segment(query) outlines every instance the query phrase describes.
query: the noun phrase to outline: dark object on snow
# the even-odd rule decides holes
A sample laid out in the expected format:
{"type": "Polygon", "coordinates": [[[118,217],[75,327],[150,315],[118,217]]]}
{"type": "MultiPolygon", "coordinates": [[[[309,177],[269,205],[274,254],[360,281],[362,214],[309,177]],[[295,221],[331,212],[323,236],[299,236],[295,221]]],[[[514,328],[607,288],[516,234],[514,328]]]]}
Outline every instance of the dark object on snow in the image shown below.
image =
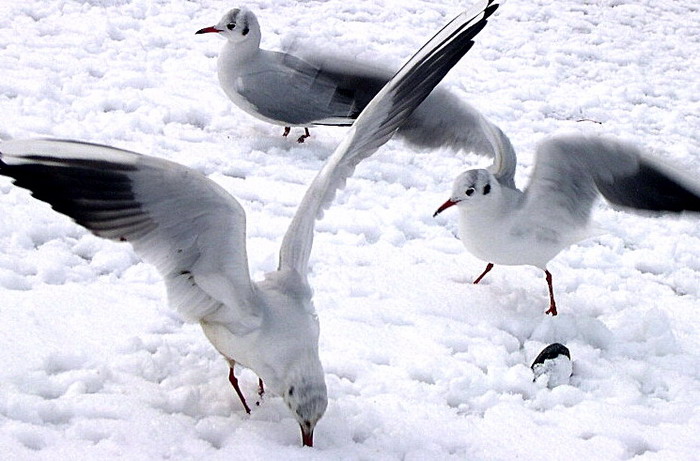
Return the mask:
{"type": "Polygon", "coordinates": [[[569,349],[565,346],[559,343],[552,343],[542,350],[532,364],[531,367],[533,370],[536,364],[543,364],[545,360],[554,359],[560,355],[564,355],[568,358],[571,359],[570,353],[569,349]]]}
{"type": "Polygon", "coordinates": [[[559,343],[553,343],[541,351],[531,366],[534,376],[533,381],[537,381],[542,375],[546,375],[546,383],[549,388],[553,388],[565,384],[569,384],[569,380],[572,375],[572,364],[569,350],[563,345],[559,343]]]}

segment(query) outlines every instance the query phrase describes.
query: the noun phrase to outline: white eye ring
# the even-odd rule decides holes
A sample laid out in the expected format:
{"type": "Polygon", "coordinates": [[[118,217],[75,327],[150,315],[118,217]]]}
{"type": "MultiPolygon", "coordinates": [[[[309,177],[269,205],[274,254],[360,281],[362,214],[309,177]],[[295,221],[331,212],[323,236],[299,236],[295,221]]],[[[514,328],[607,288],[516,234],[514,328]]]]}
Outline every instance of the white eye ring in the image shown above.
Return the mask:
{"type": "Polygon", "coordinates": [[[475,191],[475,188],[473,187],[471,187],[467,189],[465,193],[466,193],[467,196],[471,196],[475,191]]]}

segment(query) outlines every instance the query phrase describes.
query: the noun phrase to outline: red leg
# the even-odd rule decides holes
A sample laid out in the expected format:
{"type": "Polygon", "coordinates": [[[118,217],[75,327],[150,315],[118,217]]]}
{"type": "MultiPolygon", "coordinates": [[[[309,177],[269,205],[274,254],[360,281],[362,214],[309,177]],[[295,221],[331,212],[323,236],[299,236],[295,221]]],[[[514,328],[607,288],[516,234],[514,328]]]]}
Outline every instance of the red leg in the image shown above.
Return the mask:
{"type": "Polygon", "coordinates": [[[240,388],[239,389],[238,381],[234,374],[234,369],[231,365],[229,375],[229,380],[232,385],[245,409],[246,413],[250,414],[252,412],[248,406],[240,388]]]}
{"type": "Polygon", "coordinates": [[[494,266],[494,264],[490,263],[488,263],[485,269],[478,278],[474,280],[473,284],[478,284],[482,279],[494,266]]]}
{"type": "Polygon", "coordinates": [[[291,129],[291,127],[288,127],[288,126],[284,128],[283,137],[287,137],[291,129]]]}
{"type": "Polygon", "coordinates": [[[297,140],[298,143],[304,143],[305,139],[311,136],[309,131],[307,127],[304,128],[305,132],[304,135],[300,136],[297,140]]]}
{"type": "Polygon", "coordinates": [[[557,310],[555,301],[554,296],[552,281],[552,277],[551,273],[547,270],[545,270],[546,281],[547,281],[550,299],[550,304],[549,309],[544,314],[550,314],[553,316],[557,316],[557,310]]]}

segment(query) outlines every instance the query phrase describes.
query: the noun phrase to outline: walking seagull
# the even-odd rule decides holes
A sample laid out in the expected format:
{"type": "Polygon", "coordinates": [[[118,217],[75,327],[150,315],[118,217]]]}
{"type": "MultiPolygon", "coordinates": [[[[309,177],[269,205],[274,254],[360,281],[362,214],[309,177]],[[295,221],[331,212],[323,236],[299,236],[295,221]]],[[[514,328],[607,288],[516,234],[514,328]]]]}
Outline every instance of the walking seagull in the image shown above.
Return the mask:
{"type": "MultiPolygon", "coordinates": [[[[302,56],[260,49],[261,31],[256,15],[246,7],[231,9],[216,25],[198,30],[196,34],[215,33],[227,39],[218,58],[218,76],[221,87],[234,104],[249,114],[264,121],[285,127],[284,136],[288,134],[291,126],[305,127],[305,133],[297,140],[302,143],[309,135],[308,127],[316,125],[350,126],[369,102],[390,79],[394,72],[364,63],[321,54],[317,51],[308,51],[302,56]]],[[[496,152],[512,152],[510,141],[499,128],[489,121],[476,109],[444,89],[436,88],[399,128],[397,134],[416,147],[433,149],[444,146],[494,157],[496,152]]]]}
{"type": "Polygon", "coordinates": [[[473,283],[478,284],[495,264],[514,265],[531,265],[544,270],[549,292],[550,302],[547,314],[557,315],[551,275],[545,265],[562,250],[586,237],[592,208],[599,194],[613,204],[631,210],[642,210],[646,212],[667,212],[700,211],[700,183],[684,177],[658,161],[647,157],[633,144],[602,136],[577,134],[560,134],[549,138],[538,146],[534,170],[527,189],[521,191],[514,186],[515,159],[487,169],[473,169],[462,173],[455,179],[451,197],[435,211],[434,216],[455,205],[459,208],[460,238],[469,252],[488,263],[484,271],[473,283]]]}
{"type": "Polygon", "coordinates": [[[220,186],[194,170],[169,161],[107,146],[64,140],[39,140],[11,141],[0,144],[0,174],[14,178],[16,185],[30,190],[34,197],[46,202],[98,236],[113,240],[131,242],[136,253],[145,261],[154,265],[166,281],[169,303],[185,317],[200,324],[207,338],[232,366],[237,363],[254,371],[273,392],[280,395],[300,425],[303,445],[312,446],[314,428],[327,407],[327,392],[318,350],[319,324],[312,301],[312,291],[306,277],[316,221],[360,162],[389,140],[399,125],[473,45],[473,39],[500,5],[492,1],[483,1],[456,17],[420,49],[379,93],[360,116],[309,186],[284,236],[277,270],[267,274],[261,282],[251,282],[246,253],[245,214],[241,205],[220,186]]]}

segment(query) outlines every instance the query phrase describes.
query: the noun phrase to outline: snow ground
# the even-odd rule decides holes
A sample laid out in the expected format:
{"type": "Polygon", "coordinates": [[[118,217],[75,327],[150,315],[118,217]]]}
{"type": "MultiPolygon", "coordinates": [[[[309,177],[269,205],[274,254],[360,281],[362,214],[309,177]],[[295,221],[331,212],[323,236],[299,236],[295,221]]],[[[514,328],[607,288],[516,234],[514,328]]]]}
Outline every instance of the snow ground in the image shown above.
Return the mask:
{"type": "MultiPolygon", "coordinates": [[[[696,460],[700,447],[700,225],[697,216],[650,218],[614,211],[602,202],[594,214],[603,233],[570,248],[550,263],[561,313],[556,319],[543,315],[548,297],[541,271],[530,267],[498,267],[477,287],[469,283],[484,267],[456,240],[457,213],[430,216],[450,192],[452,180],[461,170],[489,162],[464,152],[414,150],[392,140],[359,167],[317,228],[310,278],[321,323],[321,356],[326,372],[331,404],[316,430],[315,448],[300,448],[298,429],[279,397],[269,396],[247,417],[227,381],[227,368],[196,325],[185,324],[168,308],[158,273],[138,260],[128,245],[99,240],[4,179],[0,180],[0,418],[0,458],[9,459],[370,459],[375,460],[470,459],[513,460],[607,459],[696,460]],[[529,365],[544,346],[555,341],[568,345],[575,365],[571,384],[550,389],[533,380],[529,365]]],[[[241,201],[248,215],[250,266],[257,277],[275,267],[280,240],[307,184],[343,137],[344,129],[316,128],[304,146],[281,137],[281,128],[259,122],[231,106],[218,85],[214,69],[222,40],[193,33],[216,22],[233,5],[218,1],[109,0],[4,0],[0,6],[0,138],[59,137],[100,142],[178,161],[211,176],[241,201]]],[[[477,39],[477,44],[443,83],[480,109],[509,135],[520,155],[516,183],[526,185],[537,140],[560,129],[585,128],[630,139],[697,178],[700,173],[700,14],[693,0],[509,0],[477,39]]],[[[247,4],[261,19],[264,47],[278,49],[293,43],[397,67],[466,4],[455,0],[259,1],[247,4]]],[[[254,396],[257,378],[247,369],[240,374],[244,392],[254,396]]]]}

